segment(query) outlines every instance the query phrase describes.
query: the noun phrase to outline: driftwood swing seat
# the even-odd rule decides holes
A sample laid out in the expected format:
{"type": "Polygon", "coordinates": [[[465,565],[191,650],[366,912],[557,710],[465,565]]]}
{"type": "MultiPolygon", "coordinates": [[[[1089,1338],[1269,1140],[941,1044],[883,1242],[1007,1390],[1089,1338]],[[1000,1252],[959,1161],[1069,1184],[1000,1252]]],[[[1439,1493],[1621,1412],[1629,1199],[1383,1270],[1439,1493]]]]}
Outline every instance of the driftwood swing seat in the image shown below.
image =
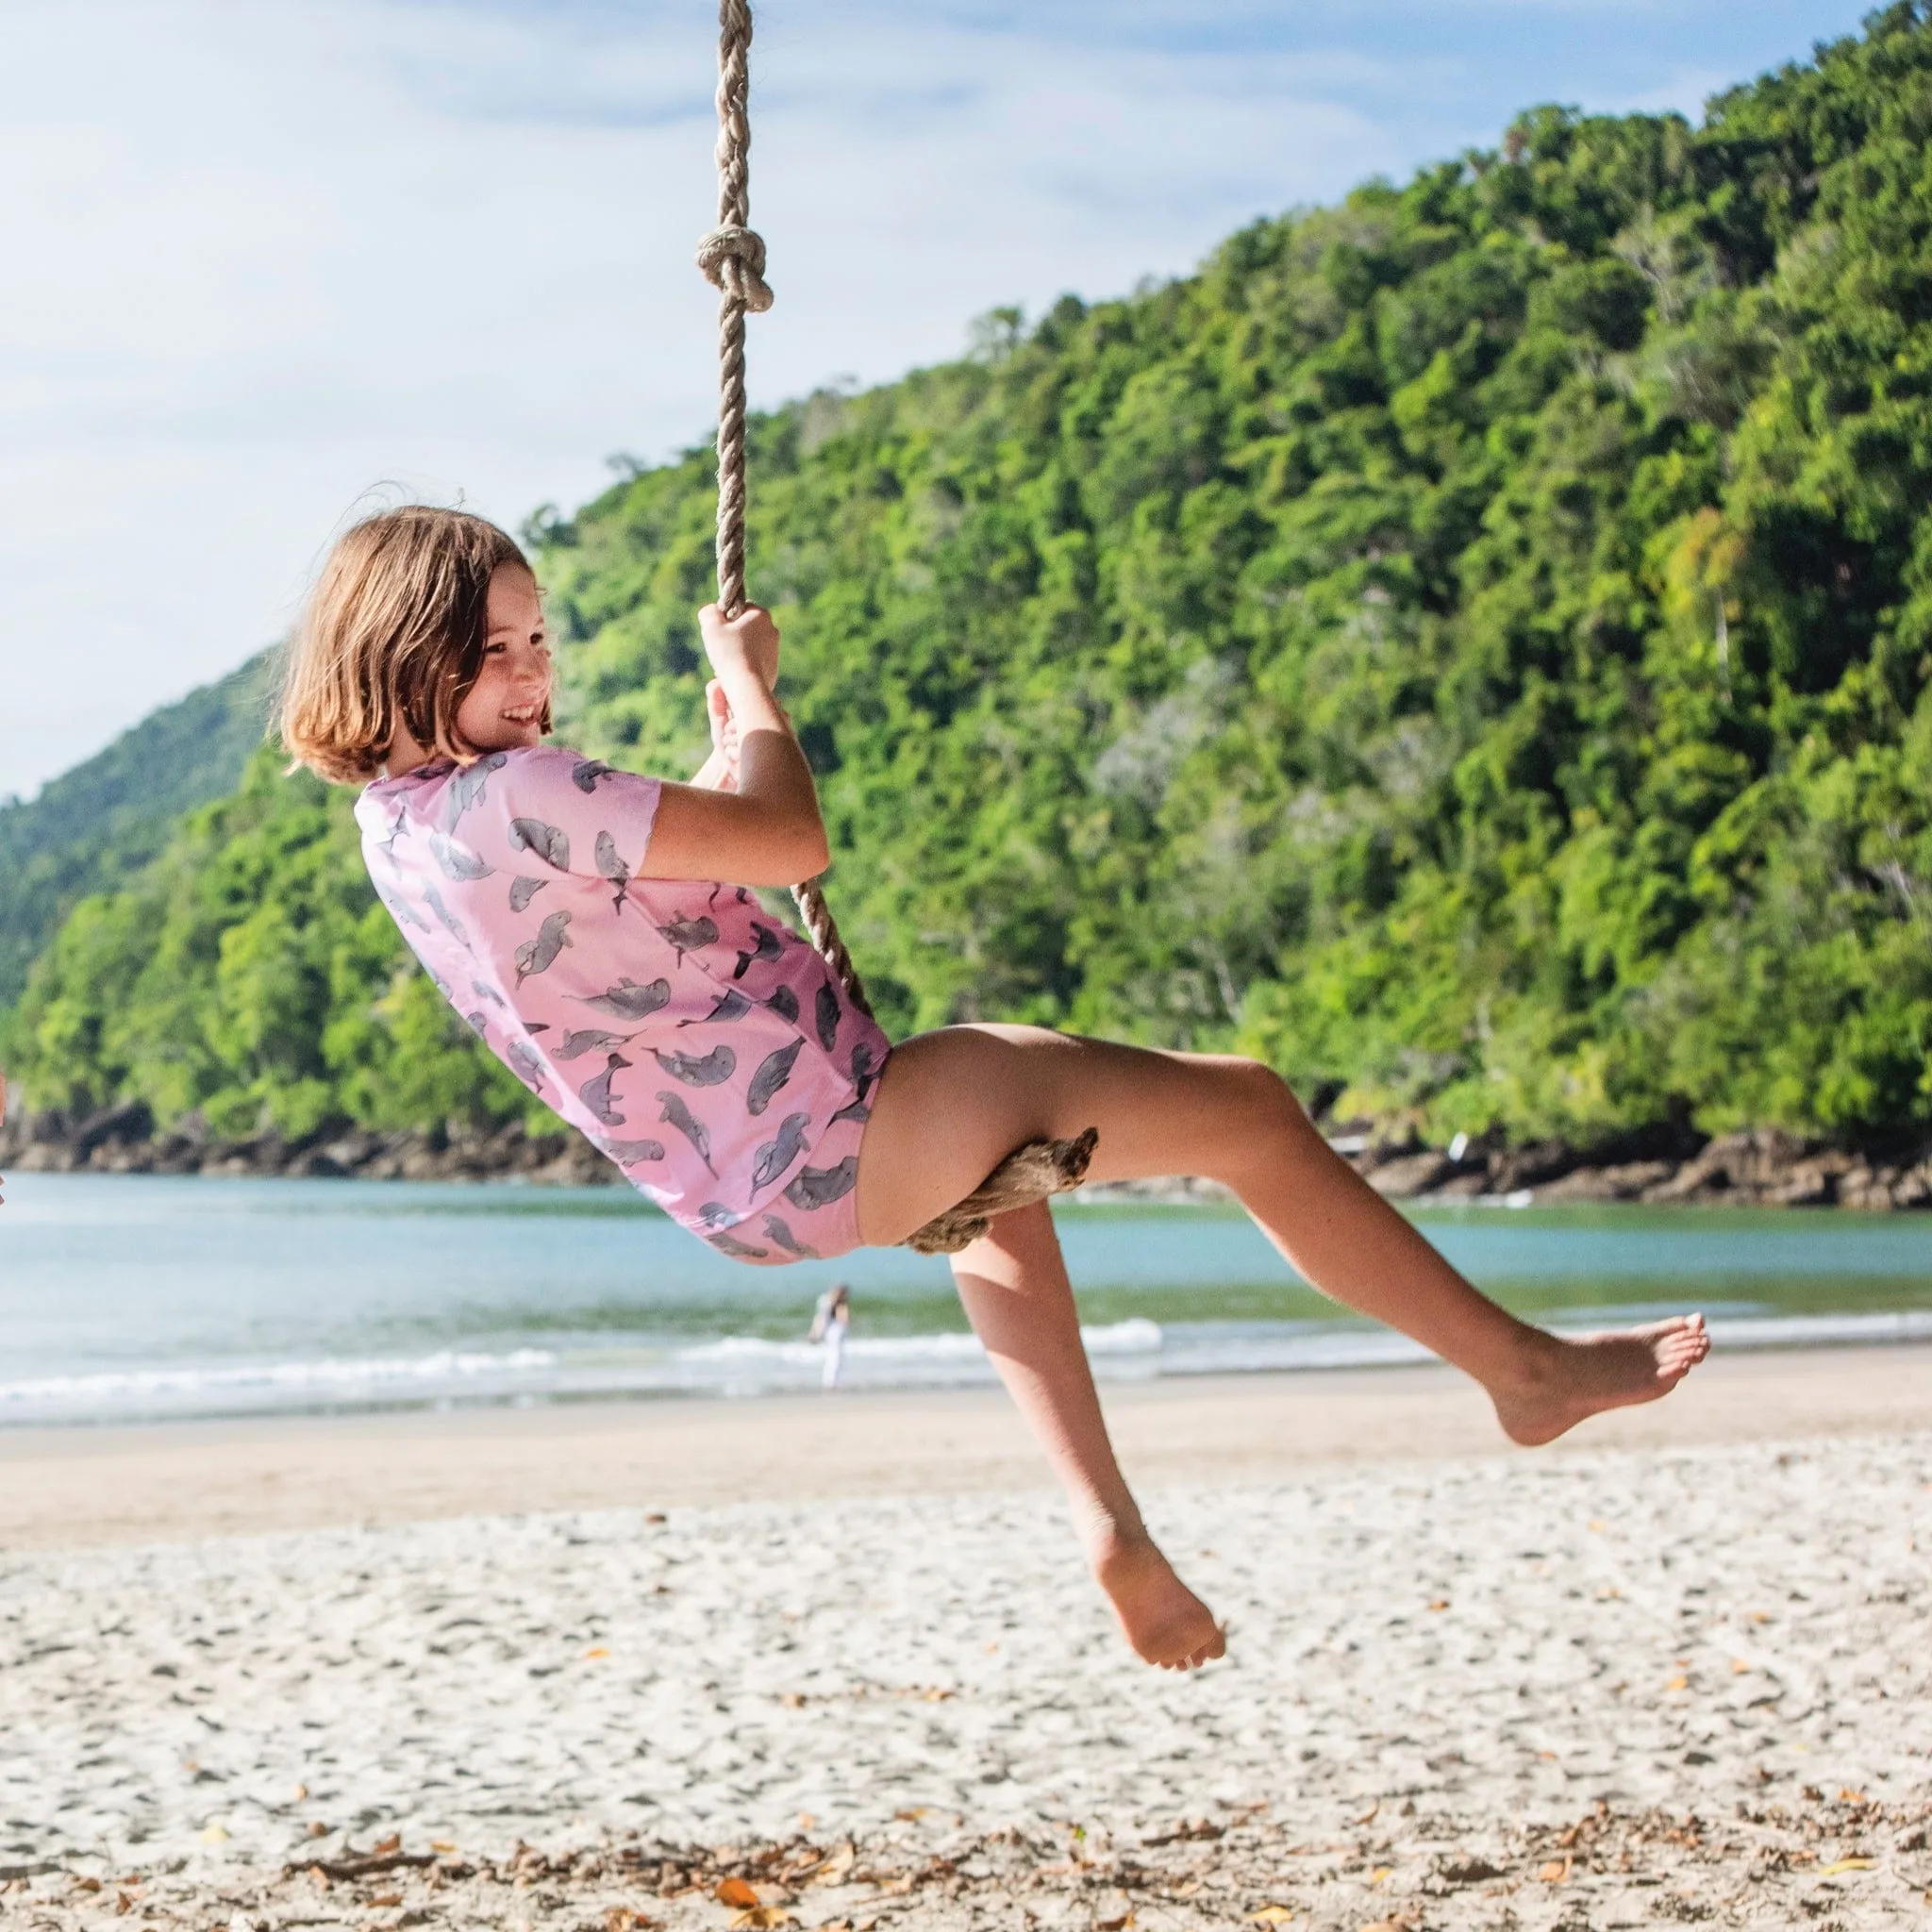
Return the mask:
{"type": "MultiPolygon", "coordinates": [[[[770,308],[774,293],[765,281],[766,245],[749,225],[748,57],[753,26],[748,0],[721,0],[718,159],[719,224],[699,244],[697,264],[720,292],[720,407],[717,436],[717,565],[719,607],[728,620],[745,608],[745,316],[770,308]]],[[[904,1244],[923,1253],[954,1253],[986,1233],[992,1218],[1081,1185],[1097,1141],[1098,1130],[1091,1127],[1072,1140],[1037,1140],[1015,1149],[971,1194],[912,1234],[904,1244]]],[[[853,1002],[869,1015],[872,1010],[856,968],[839,934],[818,881],[808,879],[791,889],[809,938],[853,1002]]]]}

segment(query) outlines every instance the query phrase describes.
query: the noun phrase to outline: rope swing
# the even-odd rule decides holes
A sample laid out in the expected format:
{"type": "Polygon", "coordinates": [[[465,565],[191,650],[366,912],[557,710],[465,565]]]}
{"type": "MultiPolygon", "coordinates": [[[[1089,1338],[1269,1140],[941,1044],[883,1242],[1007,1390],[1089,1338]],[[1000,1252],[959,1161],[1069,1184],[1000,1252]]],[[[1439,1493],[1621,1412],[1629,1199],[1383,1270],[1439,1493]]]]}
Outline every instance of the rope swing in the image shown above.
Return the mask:
{"type": "MultiPolygon", "coordinates": [[[[771,308],[774,297],[765,279],[766,243],[749,225],[749,165],[748,64],[753,24],[748,0],[720,0],[717,166],[719,181],[718,225],[699,242],[696,264],[720,293],[719,341],[720,400],[717,438],[718,493],[716,551],[719,608],[727,622],[745,608],[746,416],[745,317],[771,308]]],[[[973,1193],[908,1237],[904,1244],[926,1254],[957,1252],[986,1233],[992,1218],[1080,1185],[1099,1137],[1091,1127],[1072,1141],[1031,1141],[1008,1157],[973,1193]]],[[[859,975],[841,938],[818,879],[795,884],[791,892],[812,943],[856,1007],[872,1015],[859,975]]]]}

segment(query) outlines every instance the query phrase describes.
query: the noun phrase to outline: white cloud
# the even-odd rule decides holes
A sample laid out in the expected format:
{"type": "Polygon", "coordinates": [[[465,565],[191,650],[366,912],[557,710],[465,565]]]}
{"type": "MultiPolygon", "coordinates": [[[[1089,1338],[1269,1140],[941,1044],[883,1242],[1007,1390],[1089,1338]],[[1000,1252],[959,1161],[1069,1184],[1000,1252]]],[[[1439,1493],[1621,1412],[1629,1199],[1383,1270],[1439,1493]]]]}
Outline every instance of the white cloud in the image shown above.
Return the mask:
{"type": "MultiPolygon", "coordinates": [[[[705,435],[712,408],[713,298],[691,265],[692,243],[712,220],[712,16],[688,0],[0,0],[0,257],[8,268],[0,348],[0,791],[27,791],[158,702],[228,668],[285,626],[328,533],[368,487],[386,479],[515,522],[541,501],[575,504],[602,486],[608,451],[656,456],[705,435]]],[[[846,373],[870,382],[958,350],[968,318],[992,305],[1121,291],[1147,274],[1182,273],[1234,225],[1484,137],[1522,100],[1577,92],[1489,68],[1452,19],[1553,8],[1237,0],[1209,13],[1187,0],[1073,0],[1056,7],[883,0],[767,0],[755,50],[754,218],[771,242],[778,308],[752,324],[753,391],[767,403],[846,373]]],[[[1701,55],[1657,51],[1639,78],[1668,92],[1701,55]]]]}

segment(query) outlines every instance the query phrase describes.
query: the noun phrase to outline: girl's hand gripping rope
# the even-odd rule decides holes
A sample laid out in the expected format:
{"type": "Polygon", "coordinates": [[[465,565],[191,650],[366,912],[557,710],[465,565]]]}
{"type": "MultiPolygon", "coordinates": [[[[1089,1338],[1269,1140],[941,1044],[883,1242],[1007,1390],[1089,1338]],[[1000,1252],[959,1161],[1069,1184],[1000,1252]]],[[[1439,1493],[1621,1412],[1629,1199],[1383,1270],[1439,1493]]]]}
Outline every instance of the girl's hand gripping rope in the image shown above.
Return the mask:
{"type": "Polygon", "coordinates": [[[760,607],[748,605],[736,618],[726,621],[715,604],[704,607],[699,613],[700,631],[708,658],[728,693],[734,674],[750,673],[769,690],[775,685],[779,665],[780,635],[769,612],[760,607]]]}

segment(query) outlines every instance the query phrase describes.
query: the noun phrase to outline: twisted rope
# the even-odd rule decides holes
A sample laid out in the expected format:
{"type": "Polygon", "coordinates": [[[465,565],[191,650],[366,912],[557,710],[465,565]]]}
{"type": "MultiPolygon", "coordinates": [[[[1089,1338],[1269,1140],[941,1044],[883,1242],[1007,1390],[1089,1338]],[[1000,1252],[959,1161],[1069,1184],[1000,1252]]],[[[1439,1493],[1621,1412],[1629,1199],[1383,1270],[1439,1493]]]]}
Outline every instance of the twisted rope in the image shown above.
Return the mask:
{"type": "MultiPolygon", "coordinates": [[[[721,0],[716,157],[719,181],[718,225],[699,242],[696,264],[720,293],[720,402],[717,439],[718,496],[716,551],[719,607],[727,620],[745,608],[745,463],[746,458],[745,315],[770,309],[774,296],[765,280],[766,244],[749,224],[749,161],[748,70],[753,24],[748,0],[721,0]]],[[[796,884],[791,891],[808,935],[855,1006],[871,1015],[863,985],[816,879],[796,884]]]]}
{"type": "MultiPolygon", "coordinates": [[[[719,180],[718,225],[699,242],[696,264],[720,293],[720,404],[717,441],[718,492],[716,555],[720,609],[728,621],[745,608],[745,461],[746,458],[745,315],[770,309],[774,293],[764,279],[767,246],[749,223],[748,64],[753,24],[748,0],[720,0],[717,166],[719,180]]],[[[973,1194],[914,1233],[906,1244],[926,1253],[955,1253],[986,1233],[992,1218],[1081,1183],[1098,1137],[1091,1128],[1074,1140],[1031,1141],[1008,1156],[973,1194]]],[[[811,941],[856,1007],[872,1016],[863,986],[816,879],[796,884],[791,891],[811,941]]]]}

